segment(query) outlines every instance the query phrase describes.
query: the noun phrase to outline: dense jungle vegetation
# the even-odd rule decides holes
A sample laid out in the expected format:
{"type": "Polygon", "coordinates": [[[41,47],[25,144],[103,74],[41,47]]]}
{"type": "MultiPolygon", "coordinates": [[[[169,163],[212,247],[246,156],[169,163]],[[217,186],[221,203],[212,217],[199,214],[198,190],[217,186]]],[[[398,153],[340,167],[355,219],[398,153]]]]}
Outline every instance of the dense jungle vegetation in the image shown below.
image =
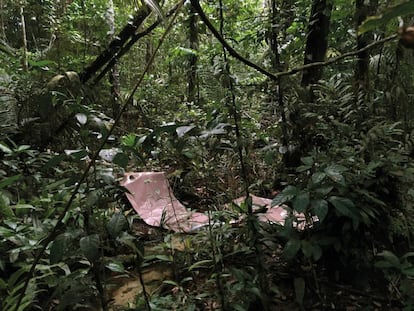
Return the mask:
{"type": "Polygon", "coordinates": [[[414,27],[410,27],[414,13],[414,1],[382,0],[209,0],[145,1],[91,0],[0,0],[0,311],[47,310],[414,310],[414,161],[414,27]],[[175,196],[188,207],[210,216],[210,224],[191,234],[179,234],[145,224],[130,205],[120,182],[125,172],[165,171],[175,196]],[[272,199],[272,205],[285,205],[288,215],[284,225],[258,221],[251,195],[272,199]],[[132,283],[129,298],[117,296],[117,289],[132,283]],[[246,198],[241,205],[228,204],[242,195],[246,198]]]}

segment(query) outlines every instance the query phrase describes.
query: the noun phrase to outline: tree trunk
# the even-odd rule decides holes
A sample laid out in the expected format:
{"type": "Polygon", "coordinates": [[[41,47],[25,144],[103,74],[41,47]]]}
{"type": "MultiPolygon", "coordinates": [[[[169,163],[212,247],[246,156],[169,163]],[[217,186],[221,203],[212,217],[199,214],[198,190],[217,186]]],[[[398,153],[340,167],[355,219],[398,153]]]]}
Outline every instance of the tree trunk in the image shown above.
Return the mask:
{"type": "MultiPolygon", "coordinates": [[[[308,26],[306,46],[305,49],[304,65],[316,62],[320,62],[324,61],[328,46],[328,38],[330,23],[330,17],[332,9],[332,5],[331,0],[313,0],[312,8],[308,26]]],[[[317,83],[322,77],[323,67],[315,67],[303,71],[302,80],[301,82],[302,86],[308,86],[317,83]]]]}
{"type": "Polygon", "coordinates": [[[197,103],[198,101],[197,91],[198,87],[197,74],[197,62],[198,58],[196,52],[198,49],[198,42],[199,44],[197,24],[198,19],[194,8],[190,3],[189,8],[188,28],[189,42],[189,48],[191,49],[191,53],[188,58],[189,65],[187,77],[188,77],[188,96],[187,101],[190,103],[197,103]]]}
{"type": "MultiPolygon", "coordinates": [[[[283,69],[281,65],[279,49],[278,37],[280,33],[280,29],[277,27],[280,23],[281,17],[278,11],[278,7],[277,0],[270,0],[269,6],[269,10],[270,28],[268,31],[268,41],[270,50],[271,62],[271,67],[275,72],[280,71],[283,69]]],[[[272,95],[271,102],[274,103],[275,111],[279,111],[281,119],[281,125],[282,135],[281,140],[283,146],[287,146],[288,142],[287,127],[287,122],[284,102],[283,99],[283,94],[282,77],[279,77],[277,83],[271,82],[274,91],[272,95]]]]}
{"type": "MultiPolygon", "coordinates": [[[[111,87],[112,109],[113,118],[117,117],[120,111],[120,103],[119,99],[120,95],[120,86],[118,66],[117,62],[115,62],[109,73],[109,80],[111,87]]],[[[109,40],[112,41],[115,35],[115,16],[113,0],[108,0],[107,21],[109,28],[109,40]]]]}
{"type": "Polygon", "coordinates": [[[20,9],[21,28],[22,34],[23,47],[22,63],[23,69],[24,71],[28,71],[28,50],[27,43],[26,26],[24,14],[24,8],[25,7],[21,6],[20,9]]]}
{"type": "Polygon", "coordinates": [[[7,41],[6,38],[5,26],[4,17],[4,4],[3,0],[0,0],[0,13],[1,35],[1,39],[4,39],[2,40],[7,41]]]}
{"type": "MultiPolygon", "coordinates": [[[[355,80],[358,89],[367,89],[369,82],[369,51],[364,51],[357,54],[358,58],[355,73],[355,80]]],[[[368,1],[368,5],[366,0],[356,0],[356,7],[355,16],[357,27],[369,16],[375,14],[378,4],[378,0],[372,0],[368,1]]],[[[368,32],[357,36],[357,49],[362,49],[371,42],[373,38],[372,33],[368,32]]]]}

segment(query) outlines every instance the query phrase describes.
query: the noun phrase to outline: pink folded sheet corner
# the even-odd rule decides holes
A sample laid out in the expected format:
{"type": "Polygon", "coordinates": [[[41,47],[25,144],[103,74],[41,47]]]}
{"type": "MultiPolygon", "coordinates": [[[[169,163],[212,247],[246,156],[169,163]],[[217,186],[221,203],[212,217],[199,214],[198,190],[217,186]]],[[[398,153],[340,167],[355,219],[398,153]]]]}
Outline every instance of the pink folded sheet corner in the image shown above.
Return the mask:
{"type": "Polygon", "coordinates": [[[137,173],[126,173],[120,184],[130,192],[126,194],[129,201],[134,209],[138,214],[148,225],[165,228],[177,232],[190,232],[198,229],[208,224],[208,216],[202,213],[190,211],[176,199],[170,187],[164,172],[141,172],[137,173]]]}
{"type": "MultiPolygon", "coordinates": [[[[180,202],[175,197],[170,187],[164,172],[139,172],[137,173],[126,173],[120,184],[130,192],[126,194],[129,201],[134,209],[145,223],[151,226],[162,227],[177,232],[191,232],[209,224],[209,220],[207,215],[199,212],[195,212],[188,209],[180,202]]],[[[271,199],[251,195],[254,212],[264,207],[267,211],[263,213],[258,212],[257,215],[260,221],[264,222],[277,223],[283,226],[288,215],[287,210],[282,206],[271,206],[271,199]]],[[[305,217],[301,214],[296,214],[297,223],[293,225],[302,231],[305,227],[305,217]]],[[[242,197],[232,201],[236,204],[240,205],[246,198],[242,197]]],[[[242,219],[242,214],[239,218],[242,219]]]]}

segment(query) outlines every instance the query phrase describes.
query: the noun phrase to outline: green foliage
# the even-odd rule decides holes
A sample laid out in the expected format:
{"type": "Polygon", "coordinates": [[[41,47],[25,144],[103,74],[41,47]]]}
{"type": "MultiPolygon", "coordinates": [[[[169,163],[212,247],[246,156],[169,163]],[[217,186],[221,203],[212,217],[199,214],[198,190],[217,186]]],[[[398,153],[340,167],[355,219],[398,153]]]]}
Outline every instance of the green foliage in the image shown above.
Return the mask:
{"type": "Polygon", "coordinates": [[[414,12],[414,5],[412,1],[407,1],[402,3],[395,5],[386,9],[380,16],[370,17],[359,27],[358,33],[361,34],[374,29],[385,25],[391,20],[398,17],[402,17],[410,15],[414,12]]]}
{"type": "Polygon", "coordinates": [[[391,286],[389,286],[389,292],[399,300],[402,300],[404,305],[404,310],[410,310],[414,307],[413,292],[414,266],[412,258],[414,254],[413,252],[409,252],[398,258],[395,254],[390,251],[385,250],[378,254],[379,259],[375,263],[375,267],[381,269],[391,286]]]}
{"type": "MultiPolygon", "coordinates": [[[[16,304],[37,253],[64,210],[75,188],[79,187],[73,201],[36,268],[18,310],[70,310],[105,305],[104,292],[113,285],[108,275],[142,274],[154,264],[163,264],[174,270],[173,276],[164,281],[162,291],[137,297],[136,309],[170,310],[224,309],[229,310],[261,309],[261,303],[273,297],[285,303],[286,297],[278,289],[289,284],[288,292],[298,308],[307,309],[311,293],[319,292],[321,309],[333,294],[322,290],[319,280],[336,274],[335,283],[345,282],[342,276],[347,273],[362,279],[360,271],[372,271],[377,250],[391,249],[398,254],[408,252],[414,226],[413,105],[412,56],[396,51],[393,43],[369,50],[366,85],[354,80],[355,61],[349,60],[324,67],[324,79],[306,91],[301,87],[299,75],[285,76],[276,84],[230,57],[224,60],[222,47],[198,20],[195,25],[199,41],[190,48],[187,12],[180,12],[156,59],[108,141],[102,142],[112,124],[113,95],[108,82],[81,86],[78,74],[104,50],[109,39],[107,20],[108,0],[89,1],[45,1],[3,2],[1,9],[0,60],[5,67],[0,72],[0,283],[1,309],[9,310],[16,304]],[[117,184],[123,172],[153,170],[167,171],[175,194],[194,209],[211,211],[211,226],[185,239],[185,251],[172,248],[172,236],[161,231],[157,237],[134,231],[136,218],[122,200],[124,193],[117,184]],[[251,193],[270,197],[277,189],[272,205],[284,205],[288,213],[284,225],[259,223],[254,215],[240,221],[240,214],[246,214],[251,204],[248,200],[237,207],[224,205],[245,192],[247,188],[251,193]],[[26,15],[28,71],[21,69],[23,47],[20,11],[22,4],[26,15]],[[196,57],[196,93],[192,99],[188,94],[190,56],[196,57]],[[93,164],[83,184],[78,183],[94,154],[99,151],[101,156],[93,164]],[[284,159],[291,152],[298,160],[293,167],[285,167],[284,159]],[[147,251],[151,242],[158,245],[153,253],[147,251]],[[235,135],[235,118],[241,132],[235,135]],[[228,94],[231,80],[233,94],[228,94]],[[234,96],[235,106],[228,104],[234,96]]],[[[222,20],[217,6],[210,1],[201,4],[214,25],[222,29],[223,37],[243,56],[272,71],[289,69],[302,64],[307,25],[312,1],[276,1],[276,22],[271,21],[271,8],[262,1],[225,1],[222,20]],[[270,40],[276,40],[280,69],[272,65],[275,51],[269,51],[270,40]]],[[[406,301],[407,308],[411,307],[412,253],[403,256],[382,250],[375,266],[383,272],[392,298],[406,301]]],[[[121,101],[140,75],[165,29],[161,25],[143,38],[118,61],[121,101]]],[[[354,23],[356,13],[348,1],[336,1],[331,20],[329,59],[356,46],[354,23]]],[[[358,32],[372,31],[377,37],[390,30],[383,25],[414,10],[410,1],[383,10],[384,14],[363,24],[358,32]]],[[[116,32],[127,24],[140,1],[115,1],[116,32]]],[[[158,17],[164,16],[163,25],[169,22],[167,13],[172,3],[167,0],[161,10],[157,1],[149,1],[154,12],[136,32],[141,33],[158,17]]],[[[387,4],[379,0],[380,11],[387,4]]]]}

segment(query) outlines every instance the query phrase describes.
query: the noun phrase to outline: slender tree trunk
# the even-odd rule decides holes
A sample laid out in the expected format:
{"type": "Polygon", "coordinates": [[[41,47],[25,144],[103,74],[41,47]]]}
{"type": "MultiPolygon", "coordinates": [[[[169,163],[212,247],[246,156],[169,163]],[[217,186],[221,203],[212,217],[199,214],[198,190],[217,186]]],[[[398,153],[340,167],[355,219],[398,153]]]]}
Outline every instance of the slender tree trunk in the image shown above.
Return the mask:
{"type": "MultiPolygon", "coordinates": [[[[268,34],[268,39],[270,50],[271,59],[271,63],[272,69],[276,72],[282,70],[281,62],[280,59],[278,37],[281,30],[276,26],[280,24],[281,17],[278,11],[278,5],[277,0],[270,0],[269,6],[269,10],[270,28],[268,34]]],[[[274,103],[275,109],[277,111],[279,111],[281,119],[281,125],[282,135],[281,139],[283,147],[288,145],[287,122],[284,102],[283,97],[283,92],[282,77],[279,77],[278,82],[272,84],[275,90],[271,99],[272,103],[274,103]]],[[[283,7],[283,3],[281,6],[283,7]]]]}
{"type": "Polygon", "coordinates": [[[197,91],[198,87],[197,70],[197,62],[198,58],[196,52],[198,49],[199,40],[198,35],[197,22],[198,20],[197,15],[193,6],[189,4],[188,32],[189,38],[189,47],[192,51],[188,58],[189,63],[188,74],[188,97],[187,101],[190,103],[197,103],[198,101],[197,91]]]}
{"type": "MultiPolygon", "coordinates": [[[[118,66],[117,62],[115,62],[109,73],[109,80],[111,87],[112,106],[112,110],[113,118],[117,117],[120,111],[120,103],[119,99],[120,95],[120,84],[118,66]]],[[[109,28],[109,37],[110,43],[114,39],[115,35],[115,16],[113,0],[108,0],[107,21],[109,28]]]]}
{"type": "MultiPolygon", "coordinates": [[[[332,4],[331,0],[313,0],[313,2],[308,27],[304,61],[304,65],[311,63],[324,61],[328,46],[328,38],[330,23],[330,17],[332,9],[332,4]]],[[[308,86],[317,83],[322,77],[323,67],[315,67],[304,71],[301,82],[302,86],[308,86]]]]}
{"type": "MultiPolygon", "coordinates": [[[[363,51],[358,54],[358,58],[357,65],[355,71],[355,80],[358,89],[367,89],[369,82],[369,51],[363,51]]],[[[371,0],[367,2],[367,0],[356,0],[356,7],[355,16],[357,27],[369,16],[375,14],[378,4],[378,0],[371,0]]],[[[357,49],[362,49],[371,42],[373,38],[372,33],[368,32],[357,37],[357,49]]]]}
{"type": "Polygon", "coordinates": [[[24,7],[22,6],[21,5],[20,10],[21,28],[22,33],[23,47],[22,64],[24,71],[28,71],[28,50],[27,43],[26,26],[24,14],[24,7]]]}
{"type": "Polygon", "coordinates": [[[7,41],[6,38],[5,26],[4,17],[4,1],[2,0],[0,0],[0,14],[1,34],[1,38],[6,41],[7,41]]]}
{"type": "MultiPolygon", "coordinates": [[[[150,63],[149,62],[152,56],[154,49],[154,47],[152,41],[151,36],[149,36],[146,41],[146,50],[145,59],[146,63],[150,63]]],[[[152,67],[152,66],[147,70],[151,71],[152,67]]]]}

